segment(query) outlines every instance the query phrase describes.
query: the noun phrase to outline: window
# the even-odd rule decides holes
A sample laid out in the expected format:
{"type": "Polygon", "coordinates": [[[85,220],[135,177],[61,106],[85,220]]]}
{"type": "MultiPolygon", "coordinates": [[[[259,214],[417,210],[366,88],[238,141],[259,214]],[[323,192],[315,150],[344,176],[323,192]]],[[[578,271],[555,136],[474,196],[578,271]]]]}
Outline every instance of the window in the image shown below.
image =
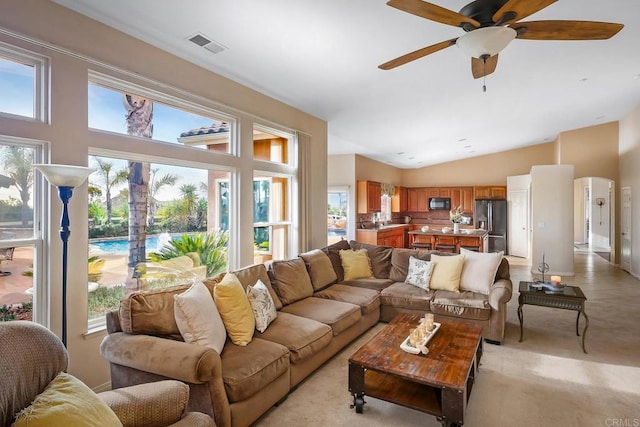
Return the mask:
{"type": "Polygon", "coordinates": [[[289,256],[290,240],[289,230],[291,225],[289,207],[290,177],[284,176],[268,176],[263,173],[255,172],[253,184],[254,204],[254,262],[263,262],[269,260],[284,259],[289,256]]]}
{"type": "Polygon", "coordinates": [[[48,290],[40,287],[45,276],[43,258],[43,234],[42,225],[47,223],[43,220],[42,199],[42,185],[34,177],[33,164],[42,161],[44,150],[43,145],[37,142],[8,137],[0,137],[0,309],[0,321],[16,319],[44,321],[45,317],[46,304],[40,304],[48,290]]]}
{"type": "Polygon", "coordinates": [[[185,279],[209,277],[227,269],[227,245],[229,222],[230,172],[175,166],[163,163],[147,164],[149,176],[146,206],[141,213],[132,213],[129,192],[135,190],[136,186],[131,186],[128,177],[138,162],[100,156],[89,156],[89,165],[97,169],[89,178],[89,251],[88,256],[89,320],[102,320],[105,312],[117,308],[122,297],[129,291],[185,283],[185,279]],[[130,225],[135,218],[145,221],[136,228],[130,225]],[[188,265],[171,260],[180,256],[188,265]],[[142,249],[137,244],[137,236],[141,233],[142,249]],[[191,253],[197,254],[199,260],[188,259],[191,253]]]}
{"type": "Polygon", "coordinates": [[[387,222],[391,221],[392,216],[391,207],[392,196],[386,195],[386,194],[381,196],[381,204],[380,221],[387,222]]]}
{"type": "Polygon", "coordinates": [[[198,148],[229,153],[231,149],[233,122],[231,118],[223,116],[215,111],[162,94],[136,87],[96,74],[91,74],[89,85],[89,113],[88,126],[93,129],[103,130],[123,134],[146,137],[154,140],[198,148]],[[130,122],[129,117],[142,120],[148,120],[149,125],[141,134],[134,134],[128,127],[130,122]]]}
{"type": "Polygon", "coordinates": [[[48,121],[47,109],[48,101],[48,62],[46,58],[32,54],[14,47],[6,46],[0,43],[0,94],[0,112],[7,114],[31,118],[43,121],[48,121]]]}
{"type": "Polygon", "coordinates": [[[327,227],[328,231],[327,242],[328,245],[335,243],[340,240],[347,238],[347,228],[348,208],[349,196],[348,189],[331,189],[328,193],[327,227]]]}
{"type": "Polygon", "coordinates": [[[290,140],[290,136],[256,124],[253,131],[254,149],[254,159],[258,160],[285,164],[289,163],[290,140]]]}

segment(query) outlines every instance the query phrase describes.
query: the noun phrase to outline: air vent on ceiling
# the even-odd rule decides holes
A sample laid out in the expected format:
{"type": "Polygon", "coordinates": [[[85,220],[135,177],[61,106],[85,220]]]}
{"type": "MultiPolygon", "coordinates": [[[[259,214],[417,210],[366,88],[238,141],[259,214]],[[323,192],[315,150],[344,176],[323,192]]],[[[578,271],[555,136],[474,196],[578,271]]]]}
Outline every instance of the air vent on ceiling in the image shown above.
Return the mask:
{"type": "Polygon", "coordinates": [[[191,36],[188,40],[197,45],[215,54],[219,53],[227,49],[227,48],[220,44],[214,41],[210,38],[200,33],[196,33],[195,35],[191,36]]]}

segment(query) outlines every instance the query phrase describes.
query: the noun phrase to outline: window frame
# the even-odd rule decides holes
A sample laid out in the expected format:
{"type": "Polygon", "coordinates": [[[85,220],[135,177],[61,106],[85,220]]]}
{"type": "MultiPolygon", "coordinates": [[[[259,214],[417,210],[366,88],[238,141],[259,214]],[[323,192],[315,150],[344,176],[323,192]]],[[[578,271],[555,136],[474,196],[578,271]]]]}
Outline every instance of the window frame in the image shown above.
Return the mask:
{"type": "Polygon", "coordinates": [[[50,58],[0,41],[0,56],[8,60],[34,67],[34,84],[33,117],[19,115],[6,112],[0,112],[0,116],[16,119],[29,120],[33,120],[49,124],[50,120],[50,58]]]}
{"type": "MultiPolygon", "coordinates": [[[[31,238],[0,241],[0,248],[15,247],[33,247],[33,277],[33,303],[32,320],[48,328],[50,327],[49,302],[50,290],[46,283],[50,283],[49,274],[48,262],[44,262],[48,257],[48,244],[44,243],[49,241],[49,222],[50,204],[49,187],[44,177],[34,170],[32,193],[33,205],[33,233],[31,238]]],[[[25,147],[34,149],[34,163],[44,163],[49,157],[49,142],[31,139],[0,135],[0,144],[25,147]]]]}

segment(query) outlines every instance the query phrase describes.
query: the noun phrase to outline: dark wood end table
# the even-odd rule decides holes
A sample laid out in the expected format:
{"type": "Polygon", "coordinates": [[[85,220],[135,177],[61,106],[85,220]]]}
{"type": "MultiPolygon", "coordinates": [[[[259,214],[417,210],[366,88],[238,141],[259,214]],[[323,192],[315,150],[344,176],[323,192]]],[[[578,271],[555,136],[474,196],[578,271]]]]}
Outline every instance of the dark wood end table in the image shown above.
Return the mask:
{"type": "Polygon", "coordinates": [[[534,282],[521,281],[519,284],[519,298],[518,315],[520,326],[520,338],[519,342],[523,342],[523,313],[522,308],[525,304],[576,311],[578,312],[576,322],[576,334],[580,337],[579,328],[579,321],[581,313],[585,319],[585,325],[582,334],[582,350],[586,354],[585,342],[586,332],[589,325],[589,321],[585,311],[585,303],[587,299],[582,291],[579,287],[566,285],[562,288],[562,292],[552,292],[533,288],[534,282]]]}
{"type": "Polygon", "coordinates": [[[446,427],[463,425],[466,407],[477,373],[478,366],[482,353],[482,327],[458,321],[443,321],[440,328],[428,343],[429,353],[416,355],[403,351],[399,346],[418,324],[419,316],[407,314],[400,314],[382,330],[349,358],[349,390],[353,395],[353,406],[357,413],[363,413],[364,395],[373,397],[414,409],[433,415],[446,427]]]}

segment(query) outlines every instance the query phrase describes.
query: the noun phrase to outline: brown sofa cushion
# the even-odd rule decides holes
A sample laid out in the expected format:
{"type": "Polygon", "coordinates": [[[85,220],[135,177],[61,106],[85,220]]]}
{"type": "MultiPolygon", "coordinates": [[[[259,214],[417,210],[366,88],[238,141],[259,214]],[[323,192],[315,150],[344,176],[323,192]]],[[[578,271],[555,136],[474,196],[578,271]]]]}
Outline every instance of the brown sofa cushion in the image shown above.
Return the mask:
{"type": "Polygon", "coordinates": [[[348,242],[345,240],[341,240],[320,250],[324,252],[329,256],[332,265],[335,272],[337,276],[337,281],[339,282],[344,280],[344,271],[342,266],[342,262],[339,254],[340,250],[347,250],[351,249],[348,242]]]}
{"type": "Polygon", "coordinates": [[[305,253],[300,254],[300,256],[304,261],[309,274],[314,291],[320,290],[336,282],[337,276],[330,259],[327,254],[320,250],[316,249],[305,253]]]}
{"type": "Polygon", "coordinates": [[[374,245],[358,242],[352,240],[349,244],[352,250],[366,249],[369,257],[372,271],[375,277],[379,279],[385,279],[389,278],[389,274],[391,267],[391,258],[393,247],[390,246],[374,245]]]}
{"type": "Polygon", "coordinates": [[[379,292],[387,287],[393,283],[390,279],[364,278],[349,280],[343,280],[340,284],[356,287],[371,289],[379,292]]]}
{"type": "MultiPolygon", "coordinates": [[[[182,340],[174,315],[174,295],[180,294],[188,289],[192,285],[188,284],[173,287],[140,291],[135,291],[126,296],[121,302],[119,312],[120,322],[123,332],[131,334],[143,334],[171,338],[171,339],[182,340]]],[[[210,293],[212,289],[208,286],[210,293]]]]}
{"type": "Polygon", "coordinates": [[[488,300],[488,296],[478,293],[466,291],[457,293],[448,291],[438,290],[434,296],[430,303],[430,309],[434,314],[438,314],[476,320],[489,320],[491,312],[491,307],[488,300]]]}
{"type": "Polygon", "coordinates": [[[314,320],[298,316],[281,311],[276,318],[263,333],[256,332],[255,337],[278,343],[288,348],[290,352],[290,357],[291,363],[296,364],[300,363],[312,356],[331,342],[333,336],[331,328],[327,325],[314,320]]]}
{"type": "Polygon", "coordinates": [[[418,259],[426,261],[430,261],[432,253],[438,253],[433,251],[421,250],[414,249],[394,248],[391,257],[391,267],[389,277],[393,282],[405,282],[408,273],[409,259],[412,256],[418,259]]]}
{"type": "Polygon", "coordinates": [[[510,273],[508,260],[505,258],[503,258],[497,270],[494,282],[498,280],[503,279],[509,280],[510,278],[510,273]]]}
{"type": "Polygon", "coordinates": [[[268,272],[273,287],[283,305],[287,305],[303,299],[312,296],[314,291],[303,259],[299,258],[274,261],[270,263],[268,272]]]}
{"type": "Polygon", "coordinates": [[[235,274],[245,290],[248,286],[252,286],[256,284],[258,280],[261,280],[266,286],[269,291],[269,293],[273,300],[276,308],[278,311],[282,307],[282,303],[273,288],[268,275],[267,270],[264,264],[256,264],[247,267],[232,271],[235,274]]]}
{"type": "Polygon", "coordinates": [[[381,303],[383,305],[415,310],[430,311],[430,302],[434,295],[435,291],[431,290],[427,291],[413,285],[401,282],[397,282],[382,291],[380,295],[381,303]]]}
{"type": "Polygon", "coordinates": [[[314,294],[314,297],[323,298],[336,301],[346,302],[360,306],[362,314],[363,316],[377,309],[380,305],[380,297],[378,291],[361,287],[350,286],[342,284],[336,284],[314,294]]]}
{"type": "Polygon", "coordinates": [[[289,352],[286,347],[273,342],[256,338],[251,341],[247,346],[237,346],[228,341],[220,356],[221,360],[223,380],[227,396],[230,402],[236,402],[245,400],[266,387],[283,374],[287,374],[289,367],[289,352]]]}
{"type": "Polygon", "coordinates": [[[314,297],[310,297],[289,305],[283,307],[282,311],[306,318],[312,319],[330,326],[335,336],[358,322],[361,317],[361,311],[359,306],[353,304],[314,297]]]}

